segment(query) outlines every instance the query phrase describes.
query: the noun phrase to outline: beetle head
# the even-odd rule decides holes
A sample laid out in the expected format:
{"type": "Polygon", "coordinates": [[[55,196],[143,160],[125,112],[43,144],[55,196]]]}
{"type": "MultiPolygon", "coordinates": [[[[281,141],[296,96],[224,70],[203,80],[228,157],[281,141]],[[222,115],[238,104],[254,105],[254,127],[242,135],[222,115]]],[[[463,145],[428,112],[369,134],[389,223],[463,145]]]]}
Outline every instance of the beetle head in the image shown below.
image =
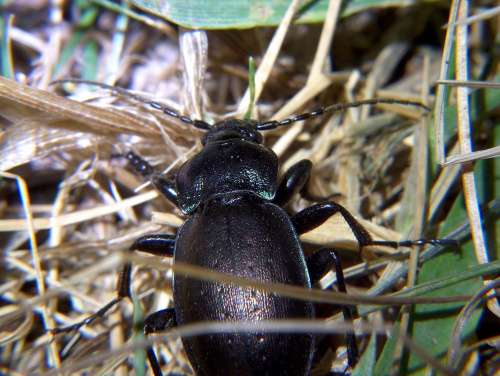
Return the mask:
{"type": "Polygon", "coordinates": [[[223,141],[235,139],[239,139],[261,144],[263,139],[262,134],[257,131],[257,126],[258,122],[253,120],[242,120],[230,118],[214,124],[202,137],[203,147],[210,143],[218,141],[223,141]]]}

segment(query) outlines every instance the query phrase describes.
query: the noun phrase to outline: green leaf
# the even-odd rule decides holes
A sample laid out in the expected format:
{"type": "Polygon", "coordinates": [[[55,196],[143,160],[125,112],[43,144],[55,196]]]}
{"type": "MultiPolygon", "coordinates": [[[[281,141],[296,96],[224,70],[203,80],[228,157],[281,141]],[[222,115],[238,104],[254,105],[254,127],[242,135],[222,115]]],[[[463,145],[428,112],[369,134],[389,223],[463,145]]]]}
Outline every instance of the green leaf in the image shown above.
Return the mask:
{"type": "MultiPolygon", "coordinates": [[[[381,355],[377,363],[375,370],[375,375],[390,375],[397,341],[395,338],[389,337],[385,345],[381,355]]],[[[398,332],[400,322],[398,318],[398,320],[394,326],[394,332],[398,332]]]]}
{"type": "Polygon", "coordinates": [[[14,79],[14,70],[12,62],[12,51],[8,34],[9,26],[14,15],[10,15],[7,17],[0,17],[0,64],[1,72],[0,72],[2,76],[10,79],[14,79]]]}
{"type": "MultiPolygon", "coordinates": [[[[464,304],[454,303],[438,305],[419,305],[415,307],[411,317],[412,327],[412,338],[419,346],[427,351],[434,357],[443,361],[442,357],[446,355],[457,316],[464,304]]],[[[461,254],[446,252],[438,255],[424,264],[419,274],[418,285],[448,277],[455,274],[462,275],[468,274],[471,269],[478,268],[472,240],[469,240],[461,246],[461,254]]],[[[486,203],[500,196],[500,185],[498,181],[500,177],[500,161],[496,159],[478,161],[475,167],[476,181],[480,202],[486,203]]],[[[434,296],[473,295],[483,287],[481,278],[476,278],[472,280],[452,284],[443,289],[429,292],[421,296],[434,296]]],[[[499,260],[499,240],[496,234],[500,233],[500,225],[498,221],[498,212],[483,218],[484,228],[491,260],[499,260]]],[[[447,233],[467,217],[463,198],[461,195],[456,201],[440,233],[440,237],[447,233]]],[[[399,372],[414,375],[424,375],[427,368],[427,363],[413,353],[409,353],[399,372]]],[[[376,374],[389,374],[392,365],[395,343],[395,339],[388,339],[376,368],[376,374]]],[[[464,339],[473,337],[482,312],[482,307],[473,314],[464,333],[464,339]]],[[[500,139],[500,131],[496,130],[490,143],[497,146],[500,139]]]]}
{"type": "MultiPolygon", "coordinates": [[[[231,28],[240,29],[262,26],[275,26],[279,24],[292,0],[214,0],[210,1],[196,0],[129,0],[136,6],[172,22],[188,28],[199,29],[227,29],[231,28]]],[[[296,21],[300,23],[319,23],[325,21],[329,0],[318,0],[316,1],[303,1],[296,17],[296,21]]],[[[370,8],[404,6],[410,4],[405,0],[354,0],[348,2],[342,12],[342,16],[347,16],[370,8]]]]}
{"type": "MultiPolygon", "coordinates": [[[[446,354],[456,317],[465,303],[449,303],[440,305],[419,305],[415,307],[411,315],[412,329],[411,335],[414,341],[433,356],[438,358],[446,354]]],[[[424,283],[451,276],[472,267],[477,264],[474,253],[472,242],[468,241],[462,248],[462,255],[449,252],[442,253],[425,263],[419,274],[418,285],[424,283]]],[[[434,297],[473,294],[482,287],[481,280],[477,277],[476,279],[451,285],[446,288],[420,295],[427,297],[434,297]]],[[[375,374],[380,375],[390,374],[396,343],[396,338],[389,338],[379,359],[375,374]]],[[[417,375],[426,372],[427,364],[415,354],[411,353],[403,364],[400,373],[417,375]]],[[[462,216],[466,214],[463,205],[463,199],[461,196],[456,202],[449,216],[462,216]]],[[[474,329],[479,318],[479,313],[472,319],[474,329]]],[[[399,326],[399,320],[395,326],[399,326]]]]}
{"type": "Polygon", "coordinates": [[[364,352],[359,362],[350,376],[370,376],[374,375],[374,370],[376,357],[377,341],[377,334],[372,334],[371,338],[367,348],[364,352]]]}
{"type": "MultiPolygon", "coordinates": [[[[446,355],[456,319],[464,304],[444,304],[440,306],[420,305],[416,307],[412,316],[413,326],[413,338],[418,345],[430,352],[433,356],[438,358],[446,355]]],[[[438,278],[442,278],[452,274],[464,272],[477,265],[473,242],[469,241],[462,246],[462,254],[443,253],[424,264],[419,275],[419,284],[438,278]]],[[[490,199],[498,196],[499,184],[495,184],[500,176],[498,159],[493,160],[481,161],[476,164],[475,169],[478,195],[481,202],[486,202],[490,199]]],[[[433,292],[425,295],[432,296],[473,295],[484,286],[480,278],[455,284],[446,288],[445,292],[433,292]]],[[[410,352],[407,365],[407,373],[414,375],[425,375],[427,366],[421,358],[410,352]]],[[[464,332],[464,339],[473,336],[480,319],[483,308],[479,308],[468,322],[467,328],[464,332]]],[[[498,242],[497,236],[499,229],[498,220],[491,223],[486,223],[485,230],[488,239],[494,239],[498,242]]],[[[449,216],[453,218],[461,217],[466,215],[462,197],[460,197],[455,204],[449,216]]],[[[499,244],[490,243],[489,250],[498,252],[499,244]]],[[[499,255],[489,255],[496,259],[499,255]]],[[[445,225],[444,232],[448,231],[445,225]]]]}
{"type": "MultiPolygon", "coordinates": [[[[411,317],[413,323],[412,334],[413,340],[433,356],[439,358],[446,354],[457,316],[463,307],[464,303],[450,303],[439,305],[417,305],[411,317]]],[[[439,255],[424,265],[419,275],[419,283],[424,283],[432,279],[443,277],[471,268],[477,264],[475,257],[472,241],[470,241],[462,247],[462,256],[448,252],[439,255]]],[[[446,290],[427,294],[424,296],[446,296],[474,294],[483,286],[480,278],[449,286],[446,290]]],[[[425,361],[413,353],[409,353],[408,372],[416,375],[425,374],[427,366],[425,361]]],[[[469,328],[465,335],[470,335],[475,329],[480,317],[480,310],[477,311],[469,323],[469,328]]]]}
{"type": "MultiPolygon", "coordinates": [[[[133,293],[132,296],[133,305],[134,309],[133,313],[134,333],[134,342],[140,342],[147,341],[146,337],[142,330],[138,330],[138,328],[142,328],[144,324],[144,318],[143,313],[141,309],[141,305],[138,299],[136,294],[133,293]]],[[[146,375],[146,368],[145,366],[147,361],[146,352],[144,348],[141,347],[135,350],[134,363],[135,376],[141,376],[146,375]]]]}

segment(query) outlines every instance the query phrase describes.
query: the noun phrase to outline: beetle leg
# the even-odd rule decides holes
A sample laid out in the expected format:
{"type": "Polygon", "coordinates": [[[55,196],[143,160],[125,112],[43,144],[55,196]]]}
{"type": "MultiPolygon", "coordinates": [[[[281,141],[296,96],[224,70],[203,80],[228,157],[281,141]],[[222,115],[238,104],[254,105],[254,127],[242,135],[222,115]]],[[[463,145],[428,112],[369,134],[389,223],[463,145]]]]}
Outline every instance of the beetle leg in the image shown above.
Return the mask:
{"type": "Polygon", "coordinates": [[[396,242],[398,241],[374,241],[369,245],[380,246],[385,246],[395,248],[403,247],[422,246],[426,245],[445,246],[452,246],[456,248],[456,252],[460,254],[460,243],[458,240],[450,239],[420,239],[416,240],[411,240],[396,242]]]}
{"type": "Polygon", "coordinates": [[[48,329],[48,331],[55,335],[62,333],[65,333],[77,330],[83,326],[91,324],[94,320],[100,317],[103,317],[107,311],[122,300],[122,297],[117,297],[110,302],[98,311],[84,320],[78,323],[65,327],[48,329]]]}
{"type": "Polygon", "coordinates": [[[298,234],[301,235],[310,231],[318,227],[331,217],[337,213],[341,214],[353,232],[360,246],[360,251],[366,246],[375,244],[369,233],[345,208],[336,202],[326,202],[313,205],[303,210],[291,217],[292,222],[298,234]]]}
{"type": "Polygon", "coordinates": [[[147,161],[138,155],[131,151],[126,153],[114,154],[109,158],[126,158],[129,162],[129,168],[133,170],[137,173],[142,175],[143,177],[148,178],[155,172],[154,167],[150,165],[147,161]]]}
{"type": "MultiPolygon", "coordinates": [[[[144,323],[144,334],[147,336],[154,333],[162,332],[177,326],[175,314],[175,309],[171,308],[169,309],[165,309],[151,314],[145,318],[144,323]]],[[[150,346],[146,349],[151,368],[154,376],[163,376],[157,357],[152,347],[150,346]]]]}
{"type": "MultiPolygon", "coordinates": [[[[158,256],[165,257],[172,257],[174,252],[176,237],[175,235],[165,234],[156,234],[152,235],[142,236],[133,243],[129,249],[131,252],[136,250],[158,256]]],[[[132,263],[126,263],[123,267],[120,273],[120,277],[117,286],[118,298],[130,298],[130,287],[132,263]]]]}
{"type": "Polygon", "coordinates": [[[369,246],[386,246],[394,248],[428,245],[426,244],[445,246],[454,246],[460,252],[460,244],[457,240],[443,239],[423,239],[403,241],[399,242],[395,241],[374,241],[369,233],[344,207],[337,203],[330,201],[331,202],[319,203],[311,206],[303,210],[291,217],[292,222],[298,234],[301,235],[310,231],[318,227],[331,217],[337,213],[341,214],[353,232],[358,242],[361,252],[364,247],[369,246]]]}
{"type": "Polygon", "coordinates": [[[172,203],[178,207],[179,207],[176,188],[175,187],[175,181],[167,179],[160,175],[154,175],[151,177],[151,181],[155,188],[167,199],[172,203]]]}
{"type": "Polygon", "coordinates": [[[339,193],[332,194],[327,197],[321,197],[313,195],[308,192],[310,175],[312,167],[312,163],[308,160],[305,159],[300,161],[288,169],[280,180],[273,203],[281,207],[283,207],[287,205],[295,194],[299,193],[304,198],[310,201],[323,202],[340,195],[339,193]]]}
{"type": "MultiPolygon", "coordinates": [[[[117,304],[124,298],[130,298],[130,287],[132,264],[130,263],[126,263],[121,270],[117,286],[117,297],[110,302],[98,311],[81,322],[66,327],[49,329],[49,331],[56,334],[77,330],[81,327],[92,323],[96,319],[104,316],[107,311],[117,304]]],[[[144,236],[136,240],[129,249],[129,253],[137,250],[159,256],[172,257],[175,244],[176,236],[167,234],[159,234],[157,235],[152,235],[144,236]]]]}
{"type": "MultiPolygon", "coordinates": [[[[326,275],[335,266],[335,273],[337,276],[337,287],[339,292],[346,293],[344,274],[338,253],[336,248],[326,247],[318,250],[308,257],[307,262],[307,267],[309,270],[309,275],[311,278],[311,285],[313,285],[326,275]]],[[[351,368],[355,367],[359,359],[359,355],[358,344],[356,340],[356,334],[353,332],[346,332],[347,360],[351,368]]],[[[355,308],[347,305],[342,305],[342,313],[344,317],[344,321],[353,322],[355,314],[354,313],[355,308]]]]}
{"type": "MultiPolygon", "coordinates": [[[[316,283],[334,267],[336,274],[338,291],[346,294],[346,286],[342,267],[338,253],[335,248],[329,247],[325,247],[314,252],[307,260],[307,265],[312,285],[316,283]]],[[[355,333],[353,332],[347,332],[346,335],[347,352],[348,364],[352,368],[357,364],[359,357],[359,353],[355,333]]],[[[355,316],[353,307],[345,305],[341,305],[342,309],[344,321],[353,322],[355,316]]]]}
{"type": "Polygon", "coordinates": [[[295,164],[286,171],[279,183],[273,203],[281,207],[285,206],[290,201],[293,196],[307,188],[311,170],[313,164],[308,160],[304,159],[295,164]]]}
{"type": "Polygon", "coordinates": [[[315,284],[327,274],[335,265],[335,261],[338,259],[337,252],[334,248],[321,248],[308,257],[306,261],[311,283],[311,286],[315,284]]]}
{"type": "Polygon", "coordinates": [[[119,157],[123,157],[129,160],[129,166],[133,169],[138,173],[147,178],[150,178],[152,183],[159,192],[171,202],[178,207],[177,193],[175,189],[175,182],[167,179],[160,175],[156,174],[154,168],[144,159],[138,155],[133,152],[129,152],[125,154],[115,154],[110,157],[114,158],[119,157]]]}

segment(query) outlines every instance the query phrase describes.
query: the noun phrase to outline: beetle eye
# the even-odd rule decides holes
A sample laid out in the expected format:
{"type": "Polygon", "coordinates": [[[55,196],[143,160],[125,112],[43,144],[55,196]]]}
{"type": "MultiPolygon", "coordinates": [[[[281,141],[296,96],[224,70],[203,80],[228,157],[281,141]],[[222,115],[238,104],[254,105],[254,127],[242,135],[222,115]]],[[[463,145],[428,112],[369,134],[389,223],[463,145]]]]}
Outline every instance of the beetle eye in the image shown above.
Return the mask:
{"type": "Polygon", "coordinates": [[[201,140],[203,147],[206,146],[208,136],[210,132],[209,130],[208,132],[206,132],[201,136],[201,140]]]}
{"type": "Polygon", "coordinates": [[[259,144],[262,144],[263,140],[263,137],[261,133],[257,131],[249,131],[248,136],[255,142],[259,144]]]}

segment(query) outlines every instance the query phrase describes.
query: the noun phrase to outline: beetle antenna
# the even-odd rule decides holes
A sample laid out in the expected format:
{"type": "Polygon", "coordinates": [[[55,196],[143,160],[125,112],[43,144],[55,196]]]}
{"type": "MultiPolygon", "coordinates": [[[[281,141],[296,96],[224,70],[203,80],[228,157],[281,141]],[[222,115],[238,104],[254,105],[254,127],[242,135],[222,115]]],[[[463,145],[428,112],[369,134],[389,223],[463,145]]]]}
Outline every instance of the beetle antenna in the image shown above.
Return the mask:
{"type": "Polygon", "coordinates": [[[209,130],[211,127],[211,125],[201,120],[193,120],[187,117],[182,116],[173,110],[163,106],[157,102],[151,101],[137,94],[132,93],[120,87],[92,81],[83,79],[66,79],[62,80],[57,80],[52,82],[51,85],[65,83],[80,83],[97,86],[104,88],[121,95],[129,97],[135,100],[149,105],[153,108],[161,111],[167,115],[178,119],[185,123],[190,124],[199,129],[204,130],[209,130]]]}
{"type": "Polygon", "coordinates": [[[427,111],[431,111],[429,107],[419,102],[391,99],[379,98],[381,99],[372,99],[350,102],[352,103],[341,103],[322,108],[311,112],[302,114],[292,118],[288,118],[284,120],[280,121],[271,120],[257,125],[257,130],[262,131],[275,129],[281,126],[288,125],[294,122],[302,121],[331,112],[339,112],[344,111],[350,108],[360,107],[365,105],[388,104],[398,104],[415,106],[420,107],[427,111]]]}

